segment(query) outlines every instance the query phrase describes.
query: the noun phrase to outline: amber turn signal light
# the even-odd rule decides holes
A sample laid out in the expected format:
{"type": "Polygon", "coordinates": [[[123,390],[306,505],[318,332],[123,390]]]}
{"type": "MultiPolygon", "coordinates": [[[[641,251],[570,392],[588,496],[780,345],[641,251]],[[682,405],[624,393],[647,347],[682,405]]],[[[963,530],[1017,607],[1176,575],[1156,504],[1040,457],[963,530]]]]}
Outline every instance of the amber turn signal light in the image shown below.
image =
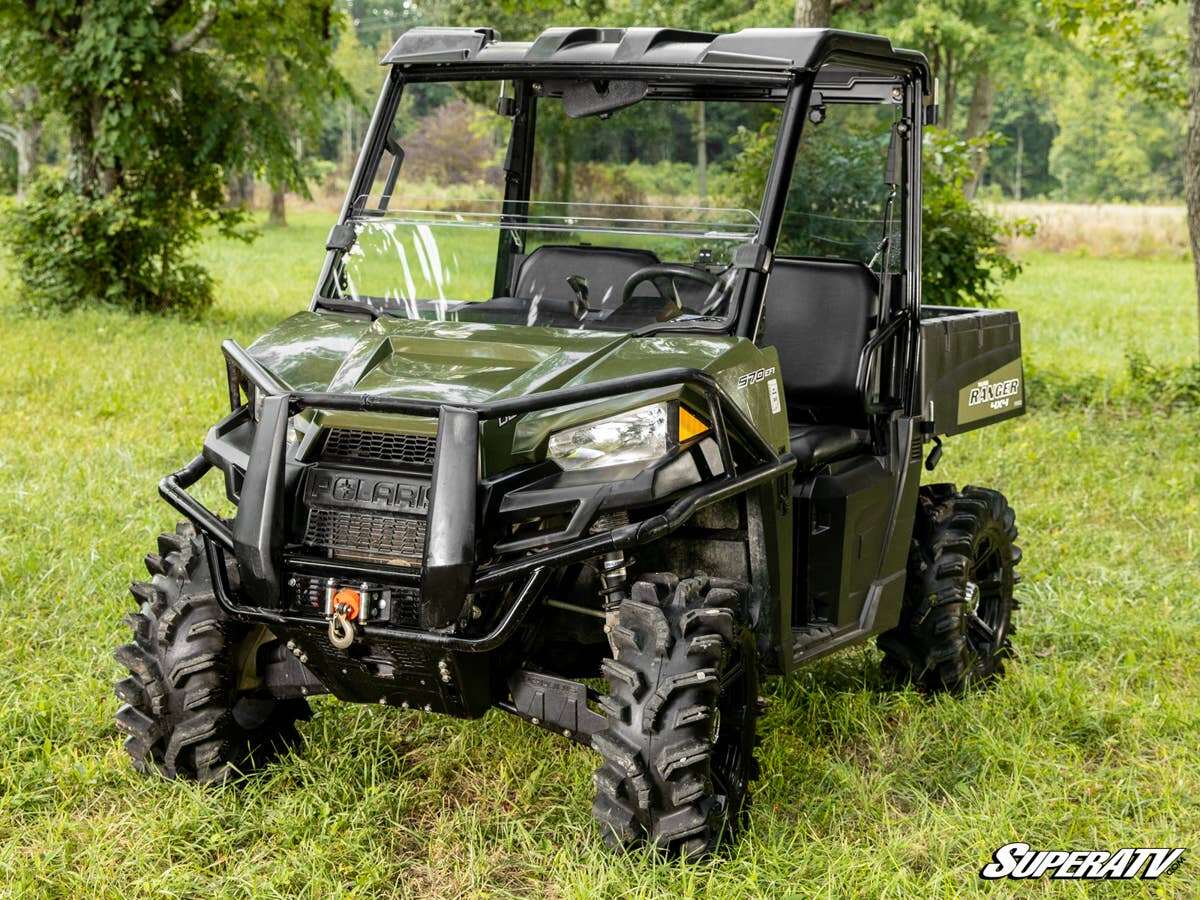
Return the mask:
{"type": "Polygon", "coordinates": [[[692,438],[703,434],[710,430],[708,425],[681,405],[679,411],[679,424],[678,433],[680,443],[684,442],[692,438]]]}

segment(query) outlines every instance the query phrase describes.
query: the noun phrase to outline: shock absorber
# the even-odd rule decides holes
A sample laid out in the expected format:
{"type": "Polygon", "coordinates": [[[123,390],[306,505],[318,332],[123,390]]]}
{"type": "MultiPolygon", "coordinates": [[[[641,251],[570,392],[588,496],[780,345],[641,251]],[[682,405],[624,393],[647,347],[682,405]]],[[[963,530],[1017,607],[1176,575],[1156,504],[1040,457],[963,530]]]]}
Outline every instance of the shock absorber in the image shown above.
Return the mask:
{"type": "MultiPolygon", "coordinates": [[[[610,645],[615,656],[617,650],[613,644],[612,632],[617,623],[617,616],[621,605],[628,596],[628,566],[632,563],[632,559],[627,557],[623,550],[614,550],[601,557],[599,566],[600,592],[605,619],[604,632],[608,637],[610,645]]],[[[628,517],[626,512],[603,514],[591,526],[592,533],[597,533],[610,530],[628,523],[628,517]]]]}

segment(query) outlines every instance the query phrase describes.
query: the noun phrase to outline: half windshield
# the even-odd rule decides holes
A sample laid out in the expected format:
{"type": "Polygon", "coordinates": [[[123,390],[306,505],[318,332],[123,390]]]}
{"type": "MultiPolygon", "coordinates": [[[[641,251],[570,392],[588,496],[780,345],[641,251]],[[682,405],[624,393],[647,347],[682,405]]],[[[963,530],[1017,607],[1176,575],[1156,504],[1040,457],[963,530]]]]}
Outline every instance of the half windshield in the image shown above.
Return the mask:
{"type": "Polygon", "coordinates": [[[410,318],[488,321],[559,327],[631,328],[680,316],[721,315],[731,293],[735,271],[732,266],[736,249],[756,236],[758,217],[749,210],[571,203],[511,203],[506,213],[499,202],[480,201],[463,210],[403,209],[353,219],[357,241],[346,257],[339,297],[410,318]],[[495,291],[499,248],[505,240],[512,249],[511,289],[495,291]]]}
{"type": "Polygon", "coordinates": [[[333,299],[408,318],[624,331],[668,321],[728,316],[740,286],[735,260],[738,248],[755,240],[760,227],[757,209],[763,173],[739,169],[741,141],[770,127],[779,116],[775,106],[699,100],[647,101],[601,116],[570,118],[556,95],[529,98],[536,106],[536,123],[522,139],[518,120],[495,113],[495,96],[505,93],[497,83],[492,97],[484,86],[409,85],[376,171],[373,189],[355,198],[347,221],[356,237],[334,270],[333,299]],[[525,144],[530,154],[522,185],[515,161],[523,155],[513,141],[525,144]]]}

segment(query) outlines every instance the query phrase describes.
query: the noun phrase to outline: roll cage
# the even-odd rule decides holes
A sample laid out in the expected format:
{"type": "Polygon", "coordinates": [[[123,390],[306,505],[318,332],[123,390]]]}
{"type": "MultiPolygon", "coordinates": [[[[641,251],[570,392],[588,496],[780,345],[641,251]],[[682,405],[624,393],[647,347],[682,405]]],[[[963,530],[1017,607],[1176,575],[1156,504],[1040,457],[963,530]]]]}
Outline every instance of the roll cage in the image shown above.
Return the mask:
{"type": "MultiPolygon", "coordinates": [[[[883,304],[881,330],[895,314],[914,324],[920,320],[920,153],[922,125],[936,118],[930,70],[923,54],[892,47],[887,38],[828,29],[749,29],[725,35],[665,28],[551,28],[531,42],[504,42],[494,28],[414,28],[402,35],[381,62],[389,68],[323,262],[309,309],[363,309],[335,298],[334,282],[341,257],[350,250],[356,233],[350,223],[370,189],[385,151],[392,148],[391,127],[406,83],[497,80],[513,82],[515,96],[499,100],[498,110],[513,120],[504,168],[503,215],[517,217],[530,198],[537,102],[550,83],[565,80],[644,82],[647,97],[775,102],[784,107],[758,213],[761,224],[756,241],[741,248],[732,265],[739,273],[726,318],[658,323],[637,332],[717,331],[757,340],[761,326],[764,295],[774,250],[779,238],[797,148],[810,110],[826,103],[897,102],[908,125],[897,175],[904,238],[897,301],[883,304]]],[[[499,244],[493,294],[500,296],[508,283],[515,249],[508,235],[499,244]]],[[[916,327],[911,327],[906,358],[916,360],[916,327]]],[[[390,195],[396,179],[395,169],[388,174],[383,193],[390,195]]],[[[914,395],[910,388],[904,407],[911,410],[914,395]]]]}

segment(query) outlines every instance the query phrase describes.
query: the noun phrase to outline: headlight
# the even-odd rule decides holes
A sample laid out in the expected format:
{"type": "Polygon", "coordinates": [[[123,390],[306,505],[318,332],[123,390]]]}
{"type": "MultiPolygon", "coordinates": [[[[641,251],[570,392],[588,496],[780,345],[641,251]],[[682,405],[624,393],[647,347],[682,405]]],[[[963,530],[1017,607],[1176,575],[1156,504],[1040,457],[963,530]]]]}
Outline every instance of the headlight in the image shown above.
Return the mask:
{"type": "Polygon", "coordinates": [[[706,425],[676,403],[665,402],[646,406],[606,419],[564,430],[551,436],[548,448],[548,458],[558,463],[563,469],[572,470],[593,468],[658,459],[679,445],[680,439],[684,440],[707,431],[706,425]]]}
{"type": "Polygon", "coordinates": [[[547,455],[565,469],[585,469],[655,459],[666,454],[670,446],[668,404],[661,403],[639,408],[610,418],[565,430],[551,436],[547,455]]]}

